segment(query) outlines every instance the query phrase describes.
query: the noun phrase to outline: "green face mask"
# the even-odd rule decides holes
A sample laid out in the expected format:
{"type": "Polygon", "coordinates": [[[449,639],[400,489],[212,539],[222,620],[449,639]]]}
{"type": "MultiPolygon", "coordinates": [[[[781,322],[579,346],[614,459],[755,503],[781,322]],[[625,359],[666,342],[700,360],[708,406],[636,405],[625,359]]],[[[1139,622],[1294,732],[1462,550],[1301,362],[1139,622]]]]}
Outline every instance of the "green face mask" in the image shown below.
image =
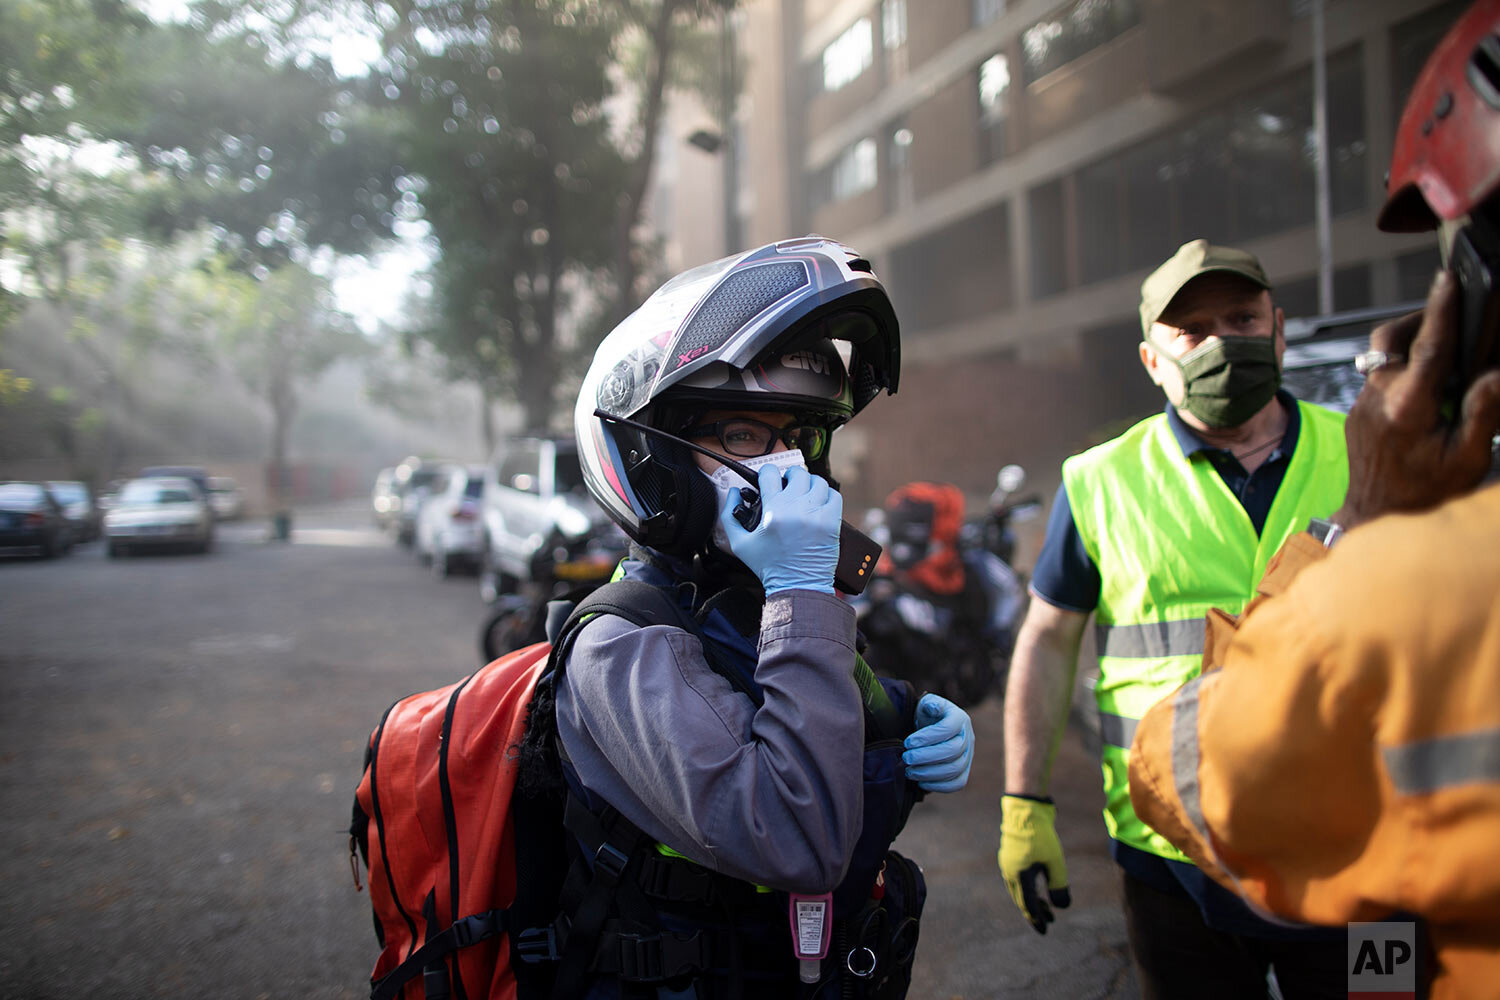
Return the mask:
{"type": "Polygon", "coordinates": [[[1230,336],[1213,340],[1195,349],[1178,360],[1158,347],[1159,356],[1177,367],[1183,377],[1184,395],[1177,407],[1196,417],[1207,426],[1216,428],[1231,427],[1244,423],[1273,398],[1280,384],[1280,371],[1276,356],[1274,337],[1244,337],[1230,336]]]}

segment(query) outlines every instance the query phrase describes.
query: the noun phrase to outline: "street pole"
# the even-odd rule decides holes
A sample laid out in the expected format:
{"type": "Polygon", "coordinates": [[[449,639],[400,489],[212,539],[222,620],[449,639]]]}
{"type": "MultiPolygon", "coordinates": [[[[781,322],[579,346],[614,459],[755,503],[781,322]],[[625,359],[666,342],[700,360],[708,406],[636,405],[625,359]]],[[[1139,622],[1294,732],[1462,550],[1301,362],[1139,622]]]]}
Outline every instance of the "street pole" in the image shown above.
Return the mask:
{"type": "Polygon", "coordinates": [[[1331,230],[1329,142],[1327,120],[1327,89],[1324,26],[1324,0],[1312,0],[1312,45],[1315,148],[1315,210],[1318,256],[1318,309],[1320,314],[1330,314],[1334,309],[1331,230]]]}
{"type": "Polygon", "coordinates": [[[735,123],[736,83],[735,37],[732,11],[726,7],[722,12],[721,115],[720,129],[723,142],[720,149],[723,191],[723,223],[726,255],[737,253],[743,248],[738,206],[739,187],[738,176],[738,154],[735,123]]]}

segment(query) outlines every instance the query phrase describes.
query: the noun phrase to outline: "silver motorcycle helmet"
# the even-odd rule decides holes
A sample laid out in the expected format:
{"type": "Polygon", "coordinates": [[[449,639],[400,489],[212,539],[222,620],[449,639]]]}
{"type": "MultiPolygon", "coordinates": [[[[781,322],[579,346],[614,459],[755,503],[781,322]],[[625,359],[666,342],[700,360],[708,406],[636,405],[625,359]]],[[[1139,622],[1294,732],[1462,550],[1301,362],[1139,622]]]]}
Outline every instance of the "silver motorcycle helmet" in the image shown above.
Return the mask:
{"type": "MultiPolygon", "coordinates": [[[[575,410],[575,429],[586,488],[611,518],[636,541],[663,552],[687,555],[703,550],[717,512],[713,487],[681,444],[597,416],[596,410],[678,435],[710,409],[785,411],[833,430],[862,410],[879,392],[895,393],[899,375],[899,328],[889,297],[867,262],[845,245],[817,235],[774,243],[691,269],[669,280],[603,340],[582,383],[575,410]]],[[[808,467],[827,476],[828,447],[808,467]]]]}

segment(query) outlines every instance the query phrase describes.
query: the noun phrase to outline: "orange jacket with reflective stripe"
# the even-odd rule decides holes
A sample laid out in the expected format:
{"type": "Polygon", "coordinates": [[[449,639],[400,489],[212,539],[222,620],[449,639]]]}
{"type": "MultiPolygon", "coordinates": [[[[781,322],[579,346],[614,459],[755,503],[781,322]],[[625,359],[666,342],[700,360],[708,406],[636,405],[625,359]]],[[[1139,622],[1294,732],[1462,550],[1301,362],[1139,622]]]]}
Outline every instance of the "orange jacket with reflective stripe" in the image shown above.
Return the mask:
{"type": "Polygon", "coordinates": [[[1328,553],[1306,533],[1291,537],[1271,562],[1257,598],[1239,620],[1217,612],[1209,614],[1202,675],[1156,705],[1136,730],[1130,765],[1131,800],[1138,815],[1227,887],[1276,914],[1321,925],[1377,920],[1401,910],[1424,918],[1435,959],[1434,999],[1500,996],[1500,484],[1419,515],[1386,517],[1351,532],[1328,553]]]}

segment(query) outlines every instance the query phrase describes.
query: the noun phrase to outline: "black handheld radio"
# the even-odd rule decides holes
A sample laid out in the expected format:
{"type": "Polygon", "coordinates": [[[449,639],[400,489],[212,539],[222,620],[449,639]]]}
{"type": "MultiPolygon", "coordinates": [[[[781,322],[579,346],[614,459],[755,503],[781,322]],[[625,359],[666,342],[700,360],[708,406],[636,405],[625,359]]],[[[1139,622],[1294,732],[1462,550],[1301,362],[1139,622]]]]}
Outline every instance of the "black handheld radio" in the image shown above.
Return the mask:
{"type": "MultiPolygon", "coordinates": [[[[627,426],[641,432],[668,439],[714,460],[731,469],[747,481],[748,486],[741,489],[741,501],[731,514],[746,530],[753,531],[762,518],[757,473],[741,463],[673,434],[630,419],[612,415],[597,408],[593,414],[602,419],[627,426]]],[[[862,593],[872,575],[882,547],[846,521],[841,522],[838,554],[833,581],[836,588],[846,594],[855,595],[862,593]]]]}

